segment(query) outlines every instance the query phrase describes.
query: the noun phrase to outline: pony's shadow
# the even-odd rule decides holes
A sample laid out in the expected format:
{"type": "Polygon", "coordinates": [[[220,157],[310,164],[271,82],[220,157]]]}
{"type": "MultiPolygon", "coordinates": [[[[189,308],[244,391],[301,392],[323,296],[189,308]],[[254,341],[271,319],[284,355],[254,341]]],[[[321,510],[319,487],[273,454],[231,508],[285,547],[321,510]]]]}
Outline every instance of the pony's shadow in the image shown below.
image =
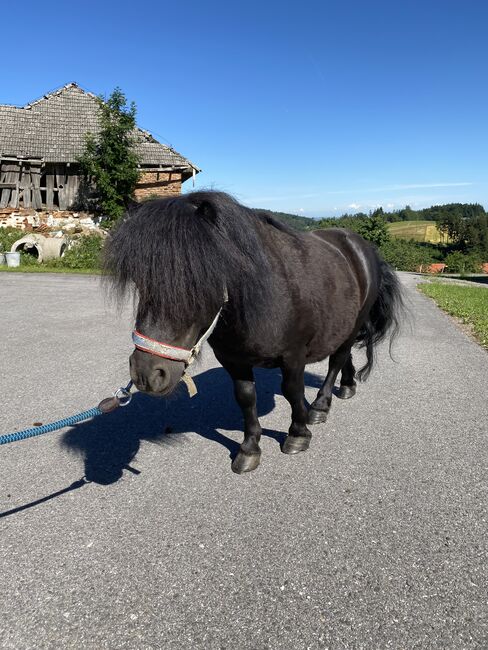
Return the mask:
{"type": "MultiPolygon", "coordinates": [[[[84,471],[86,480],[105,485],[118,481],[122,476],[124,469],[136,474],[140,473],[130,466],[143,440],[171,448],[185,443],[185,433],[193,432],[228,449],[231,459],[237,454],[240,444],[218,430],[242,431],[242,415],[233,395],[233,387],[229,376],[223,368],[217,367],[206,371],[193,377],[198,390],[197,395],[190,400],[183,385],[171,398],[163,400],[151,397],[141,393],[135,393],[129,406],[75,426],[65,433],[62,439],[62,446],[82,455],[84,462],[84,471]]],[[[264,416],[275,408],[275,396],[281,393],[281,374],[279,370],[264,370],[256,369],[255,374],[256,379],[258,416],[264,416]]],[[[305,372],[305,385],[319,388],[323,380],[319,376],[305,372]]],[[[286,434],[266,428],[262,434],[274,439],[281,444],[286,434]]]]}

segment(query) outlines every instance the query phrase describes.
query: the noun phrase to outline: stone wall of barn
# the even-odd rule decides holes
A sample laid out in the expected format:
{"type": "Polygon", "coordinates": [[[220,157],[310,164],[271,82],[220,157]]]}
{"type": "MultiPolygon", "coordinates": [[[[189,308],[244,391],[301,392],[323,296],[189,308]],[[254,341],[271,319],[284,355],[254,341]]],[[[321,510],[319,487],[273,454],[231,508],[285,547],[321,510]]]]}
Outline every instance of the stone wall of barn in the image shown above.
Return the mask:
{"type": "Polygon", "coordinates": [[[146,171],[142,173],[134,191],[134,197],[136,201],[143,201],[151,198],[173,196],[181,194],[182,176],[179,172],[146,171]]]}

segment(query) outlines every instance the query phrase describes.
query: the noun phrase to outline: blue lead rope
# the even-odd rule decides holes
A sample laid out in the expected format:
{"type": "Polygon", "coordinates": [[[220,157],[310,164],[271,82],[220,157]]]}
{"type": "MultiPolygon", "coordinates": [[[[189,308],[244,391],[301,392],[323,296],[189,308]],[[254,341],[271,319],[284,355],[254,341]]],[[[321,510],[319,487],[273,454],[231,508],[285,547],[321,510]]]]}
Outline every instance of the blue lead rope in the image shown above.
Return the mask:
{"type": "Polygon", "coordinates": [[[22,440],[58,430],[97,416],[103,414],[103,411],[96,407],[67,418],[65,418],[49,424],[34,427],[21,431],[3,435],[0,436],[0,445],[22,440]]]}
{"type": "Polygon", "coordinates": [[[132,385],[132,381],[125,387],[121,387],[115,391],[113,396],[105,399],[96,407],[66,418],[47,424],[33,427],[20,431],[0,436],[0,445],[22,440],[58,430],[112,411],[121,406],[126,406],[131,400],[132,396],[130,392],[132,385]]]}

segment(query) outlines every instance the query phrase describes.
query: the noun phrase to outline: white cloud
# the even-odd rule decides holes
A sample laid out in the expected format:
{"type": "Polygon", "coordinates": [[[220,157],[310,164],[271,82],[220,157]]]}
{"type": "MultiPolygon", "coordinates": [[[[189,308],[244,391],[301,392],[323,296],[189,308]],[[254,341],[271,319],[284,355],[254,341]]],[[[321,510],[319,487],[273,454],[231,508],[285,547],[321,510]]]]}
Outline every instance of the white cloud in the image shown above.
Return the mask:
{"type": "Polygon", "coordinates": [[[347,206],[347,207],[351,209],[359,209],[361,207],[360,204],[353,203],[347,206]]]}
{"type": "Polygon", "coordinates": [[[393,209],[395,206],[395,204],[393,203],[389,203],[385,206],[389,209],[393,209]]]}

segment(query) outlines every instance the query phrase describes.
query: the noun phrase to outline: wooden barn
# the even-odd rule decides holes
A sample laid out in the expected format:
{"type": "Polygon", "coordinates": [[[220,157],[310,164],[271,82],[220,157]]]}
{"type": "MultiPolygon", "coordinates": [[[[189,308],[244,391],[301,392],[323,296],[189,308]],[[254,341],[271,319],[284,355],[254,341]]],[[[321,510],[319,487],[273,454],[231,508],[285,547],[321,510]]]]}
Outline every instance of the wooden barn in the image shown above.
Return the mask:
{"type": "MultiPolygon", "coordinates": [[[[75,83],[71,83],[23,107],[0,105],[0,208],[32,208],[38,210],[69,210],[76,205],[80,183],[80,170],[77,160],[84,148],[86,132],[97,133],[99,129],[97,96],[84,90],[75,83]]],[[[140,159],[141,176],[134,193],[135,200],[156,196],[176,195],[180,193],[182,183],[200,171],[195,165],[168,146],[160,143],[148,132],[138,128],[135,133],[136,149],[140,159]]]]}

